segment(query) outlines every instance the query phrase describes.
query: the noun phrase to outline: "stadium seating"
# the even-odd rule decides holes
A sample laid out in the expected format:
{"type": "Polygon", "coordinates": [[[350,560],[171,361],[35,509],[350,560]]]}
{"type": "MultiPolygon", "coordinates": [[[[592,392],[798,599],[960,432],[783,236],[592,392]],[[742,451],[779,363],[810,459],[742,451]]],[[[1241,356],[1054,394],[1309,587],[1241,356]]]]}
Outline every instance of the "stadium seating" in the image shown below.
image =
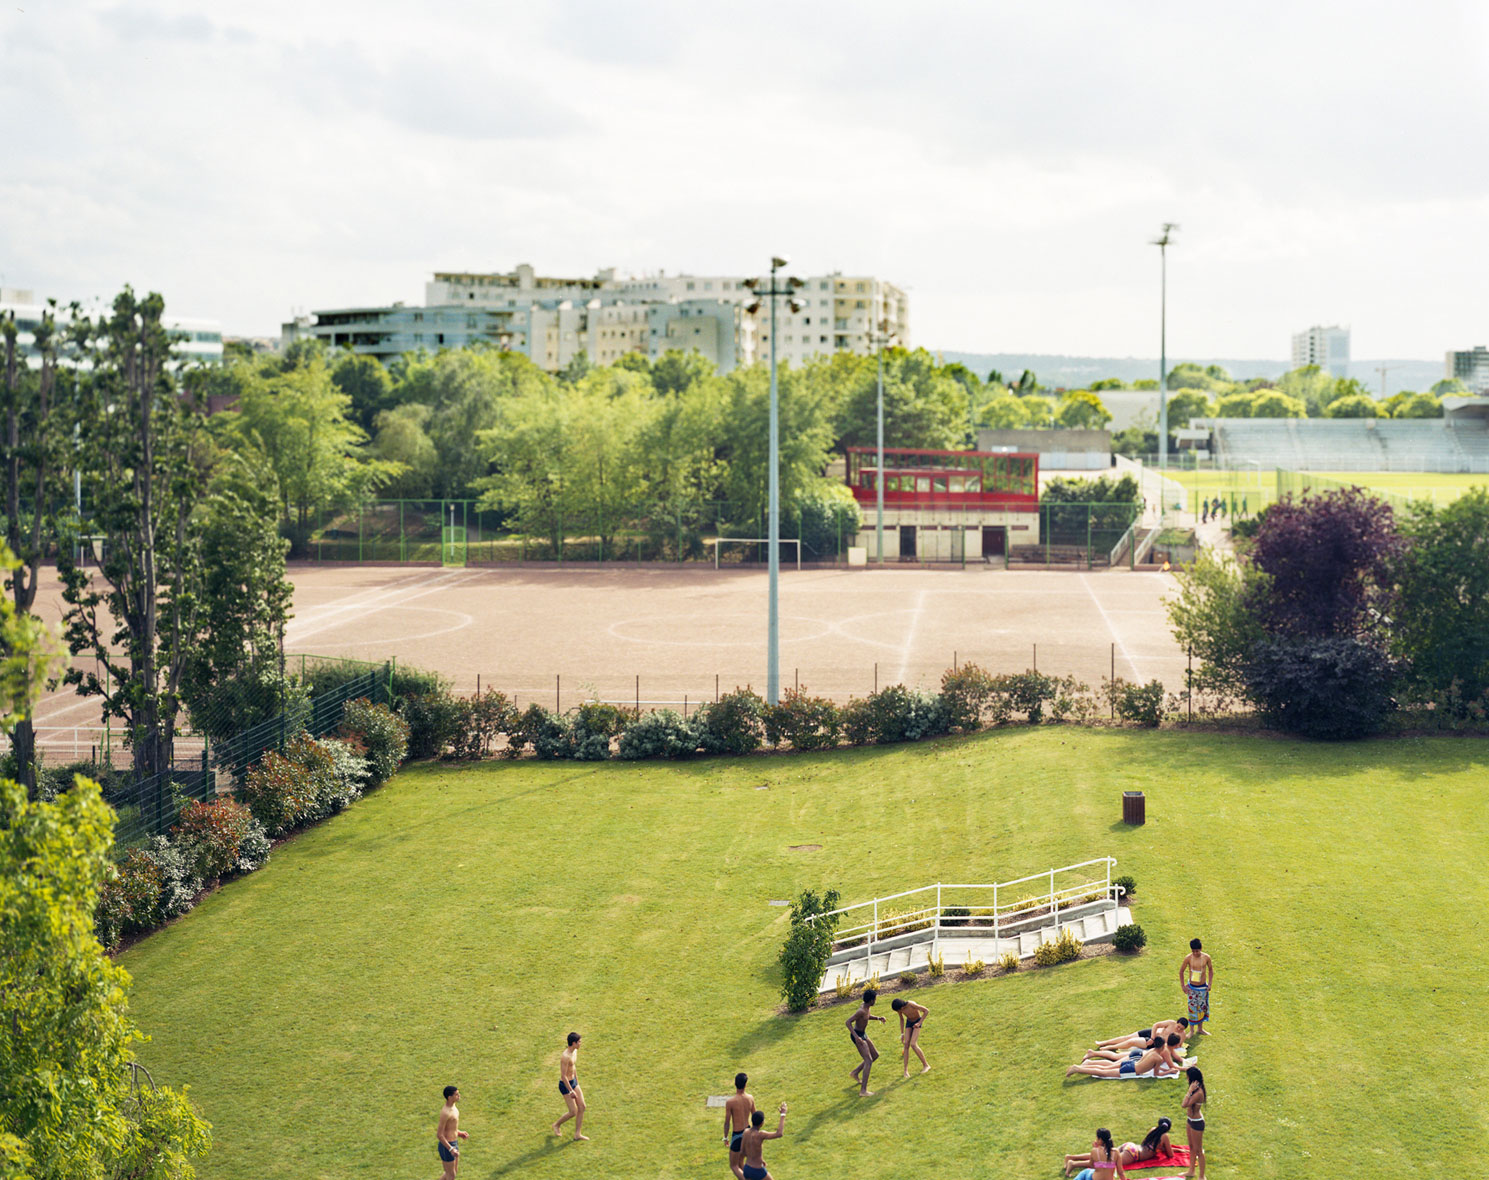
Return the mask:
{"type": "Polygon", "coordinates": [[[1483,420],[1295,419],[1204,419],[1213,430],[1217,466],[1239,470],[1254,465],[1309,471],[1489,472],[1489,423],[1483,420]]]}

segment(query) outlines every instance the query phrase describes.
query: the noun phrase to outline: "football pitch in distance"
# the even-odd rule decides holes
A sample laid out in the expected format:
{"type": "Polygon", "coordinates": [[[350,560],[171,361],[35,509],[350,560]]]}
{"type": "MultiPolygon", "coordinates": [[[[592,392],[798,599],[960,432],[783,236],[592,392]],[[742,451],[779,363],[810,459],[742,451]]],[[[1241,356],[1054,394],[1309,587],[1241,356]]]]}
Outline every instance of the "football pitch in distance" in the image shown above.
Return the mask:
{"type": "Polygon", "coordinates": [[[462,1087],[463,1177],[727,1177],[721,1111],[704,1105],[744,1069],[761,1110],[789,1102],[785,1139],[767,1144],[765,1159],[777,1180],[876,1177],[1057,1177],[1063,1153],[1086,1150],[1096,1126],[1136,1139],[1165,1114],[1182,1130],[1180,1082],[1065,1080],[1064,1070],[1091,1042],[1182,1013],[1177,966],[1193,935],[1214,955],[1213,1035],[1197,1042],[1208,1090],[1206,1147],[1212,1176],[1336,1178],[1457,1172],[1489,1132],[1489,1076],[1480,1059],[1489,945],[1484,940],[1487,746],[1456,738],[1329,745],[1254,737],[1043,727],[878,750],[662,764],[500,763],[414,766],[349,811],[281,846],[265,870],[224,887],[182,920],[125,952],[135,1016],[152,1039],[138,1054],[161,1084],[186,1085],[216,1129],[204,1179],[437,1176],[434,1128],[444,1084],[462,1087]],[[933,1072],[901,1082],[895,1026],[873,1026],[881,1051],[870,1099],[857,1098],[843,1005],[790,1018],[779,1014],[777,954],[789,919],[768,902],[835,886],[850,903],[930,883],[1000,881],[1106,854],[1139,883],[1134,914],[1150,940],[1145,952],[915,990],[930,1012],[922,1042],[933,1072]],[[567,1032],[579,1030],[588,1144],[556,1141],[558,1056],[567,1032]],[[1120,824],[1122,790],[1147,792],[1147,825],[1120,824]]]}
{"type": "MultiPolygon", "coordinates": [[[[1319,490],[1331,490],[1339,486],[1357,485],[1366,490],[1384,493],[1392,499],[1423,500],[1442,506],[1449,504],[1471,488],[1489,486],[1489,475],[1469,473],[1367,472],[1318,472],[1319,490]]],[[[1181,485],[1187,490],[1186,509],[1195,509],[1194,496],[1221,497],[1229,506],[1233,497],[1238,508],[1244,498],[1247,511],[1253,513],[1277,500],[1277,476],[1273,468],[1187,471],[1170,469],[1166,476],[1181,485]]]]}

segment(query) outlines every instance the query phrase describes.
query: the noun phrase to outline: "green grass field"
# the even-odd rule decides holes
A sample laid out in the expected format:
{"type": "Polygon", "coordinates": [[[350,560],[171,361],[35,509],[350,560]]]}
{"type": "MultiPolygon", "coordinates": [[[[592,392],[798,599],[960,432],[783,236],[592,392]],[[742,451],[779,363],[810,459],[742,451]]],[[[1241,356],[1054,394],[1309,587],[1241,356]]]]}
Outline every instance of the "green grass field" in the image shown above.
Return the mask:
{"type": "MultiPolygon", "coordinates": [[[[1315,472],[1321,486],[1354,485],[1387,494],[1393,503],[1421,499],[1440,505],[1449,504],[1471,488],[1489,485],[1489,475],[1461,473],[1368,472],[1315,472]]],[[[1185,508],[1197,510],[1199,496],[1211,499],[1218,496],[1229,505],[1234,501],[1238,511],[1244,499],[1247,513],[1253,513],[1277,499],[1277,479],[1274,469],[1169,471],[1168,477],[1186,488],[1187,494],[1185,508]]]]}
{"type": "Polygon", "coordinates": [[[1207,1144],[1213,1176],[1324,1178],[1457,1171],[1489,1133],[1489,1074],[1481,1060],[1489,952],[1484,936],[1487,745],[1437,738],[1334,746],[1262,738],[1044,727],[886,750],[655,765],[531,763],[414,767],[348,812],[279,849],[266,869],[221,890],[183,920],[127,952],[135,1015],[153,1039],[140,1053],[161,1083],[186,1084],[216,1128],[204,1178],[437,1176],[433,1129],[444,1083],[460,1084],[467,1142],[460,1177],[726,1177],[721,1112],[704,1107],[743,1068],[763,1109],[790,1102],[786,1138],[765,1153],[774,1177],[1056,1177],[1062,1153],[1085,1149],[1097,1124],[1136,1138],[1162,1114],[1178,1119],[1179,1082],[1065,1081],[1062,1069],[1090,1042],[1181,1011],[1176,965],[1195,934],[1215,956],[1214,1032],[1198,1049],[1211,1094],[1207,1144]],[[789,1018],[778,1015],[776,956],[788,919],[767,901],[835,885],[849,902],[928,883],[1004,879],[1106,853],[1139,880],[1137,917],[1151,941],[1144,953],[916,991],[932,1012],[922,1041],[934,1072],[900,1082],[896,1035],[881,1033],[875,1098],[857,1099],[843,1006],[789,1018]],[[569,1029],[585,1034],[579,1072],[590,1106],[587,1144],[553,1141],[558,1053],[569,1029]],[[1120,824],[1120,792],[1147,791],[1147,826],[1120,824]]]}

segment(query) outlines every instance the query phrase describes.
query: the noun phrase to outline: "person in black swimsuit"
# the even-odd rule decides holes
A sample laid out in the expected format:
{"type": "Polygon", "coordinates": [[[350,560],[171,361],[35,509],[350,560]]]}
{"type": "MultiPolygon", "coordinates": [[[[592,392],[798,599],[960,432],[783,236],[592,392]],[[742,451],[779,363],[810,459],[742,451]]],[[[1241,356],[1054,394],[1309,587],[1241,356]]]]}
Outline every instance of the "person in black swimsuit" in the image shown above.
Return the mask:
{"type": "Polygon", "coordinates": [[[898,998],[892,1001],[892,1008],[900,1017],[903,1056],[902,1060],[904,1077],[909,1078],[908,1060],[912,1050],[918,1057],[923,1067],[921,1073],[929,1072],[930,1068],[919,1045],[919,1036],[925,1019],[928,1015],[928,1009],[921,1004],[898,998]]]}
{"type": "Polygon", "coordinates": [[[858,1067],[853,1070],[850,1075],[860,1083],[860,1096],[870,1096],[868,1085],[871,1067],[880,1054],[867,1035],[867,1025],[870,1020],[886,1022],[885,1018],[871,1015],[871,1009],[877,998],[877,991],[873,988],[866,988],[863,994],[861,1006],[845,1021],[852,1041],[862,1059],[858,1067]]]}
{"type": "Polygon", "coordinates": [[[787,1106],[784,1102],[780,1104],[778,1126],[774,1132],[763,1132],[764,1112],[757,1110],[751,1115],[751,1128],[746,1131],[743,1138],[743,1149],[744,1161],[742,1169],[743,1180],[773,1180],[763,1161],[762,1148],[763,1141],[782,1138],[787,1106]]]}

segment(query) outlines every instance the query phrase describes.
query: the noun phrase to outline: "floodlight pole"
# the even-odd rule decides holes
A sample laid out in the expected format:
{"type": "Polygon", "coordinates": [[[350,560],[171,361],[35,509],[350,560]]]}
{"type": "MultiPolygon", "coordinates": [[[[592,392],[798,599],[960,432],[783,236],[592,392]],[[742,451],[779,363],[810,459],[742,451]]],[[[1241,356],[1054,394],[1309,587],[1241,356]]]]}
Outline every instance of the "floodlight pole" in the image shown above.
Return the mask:
{"type": "Polygon", "coordinates": [[[1160,394],[1159,429],[1159,472],[1166,472],[1168,447],[1167,442],[1166,339],[1166,249],[1172,238],[1172,232],[1180,227],[1174,223],[1164,223],[1159,237],[1153,240],[1152,244],[1159,246],[1161,258],[1160,351],[1160,366],[1159,389],[1160,394]]]}
{"type": "Polygon", "coordinates": [[[884,436],[884,389],[883,348],[894,339],[888,331],[888,321],[879,322],[877,330],[870,328],[870,339],[876,351],[877,363],[876,433],[877,440],[876,477],[876,537],[877,551],[876,562],[881,565],[884,561],[884,489],[885,485],[884,436]]]}
{"type": "Polygon", "coordinates": [[[770,270],[770,347],[768,495],[768,608],[767,703],[774,705],[779,704],[779,619],[778,596],[779,561],[779,441],[776,301],[778,292],[776,282],[778,264],[784,265],[784,260],[773,257],[770,270]]]}

